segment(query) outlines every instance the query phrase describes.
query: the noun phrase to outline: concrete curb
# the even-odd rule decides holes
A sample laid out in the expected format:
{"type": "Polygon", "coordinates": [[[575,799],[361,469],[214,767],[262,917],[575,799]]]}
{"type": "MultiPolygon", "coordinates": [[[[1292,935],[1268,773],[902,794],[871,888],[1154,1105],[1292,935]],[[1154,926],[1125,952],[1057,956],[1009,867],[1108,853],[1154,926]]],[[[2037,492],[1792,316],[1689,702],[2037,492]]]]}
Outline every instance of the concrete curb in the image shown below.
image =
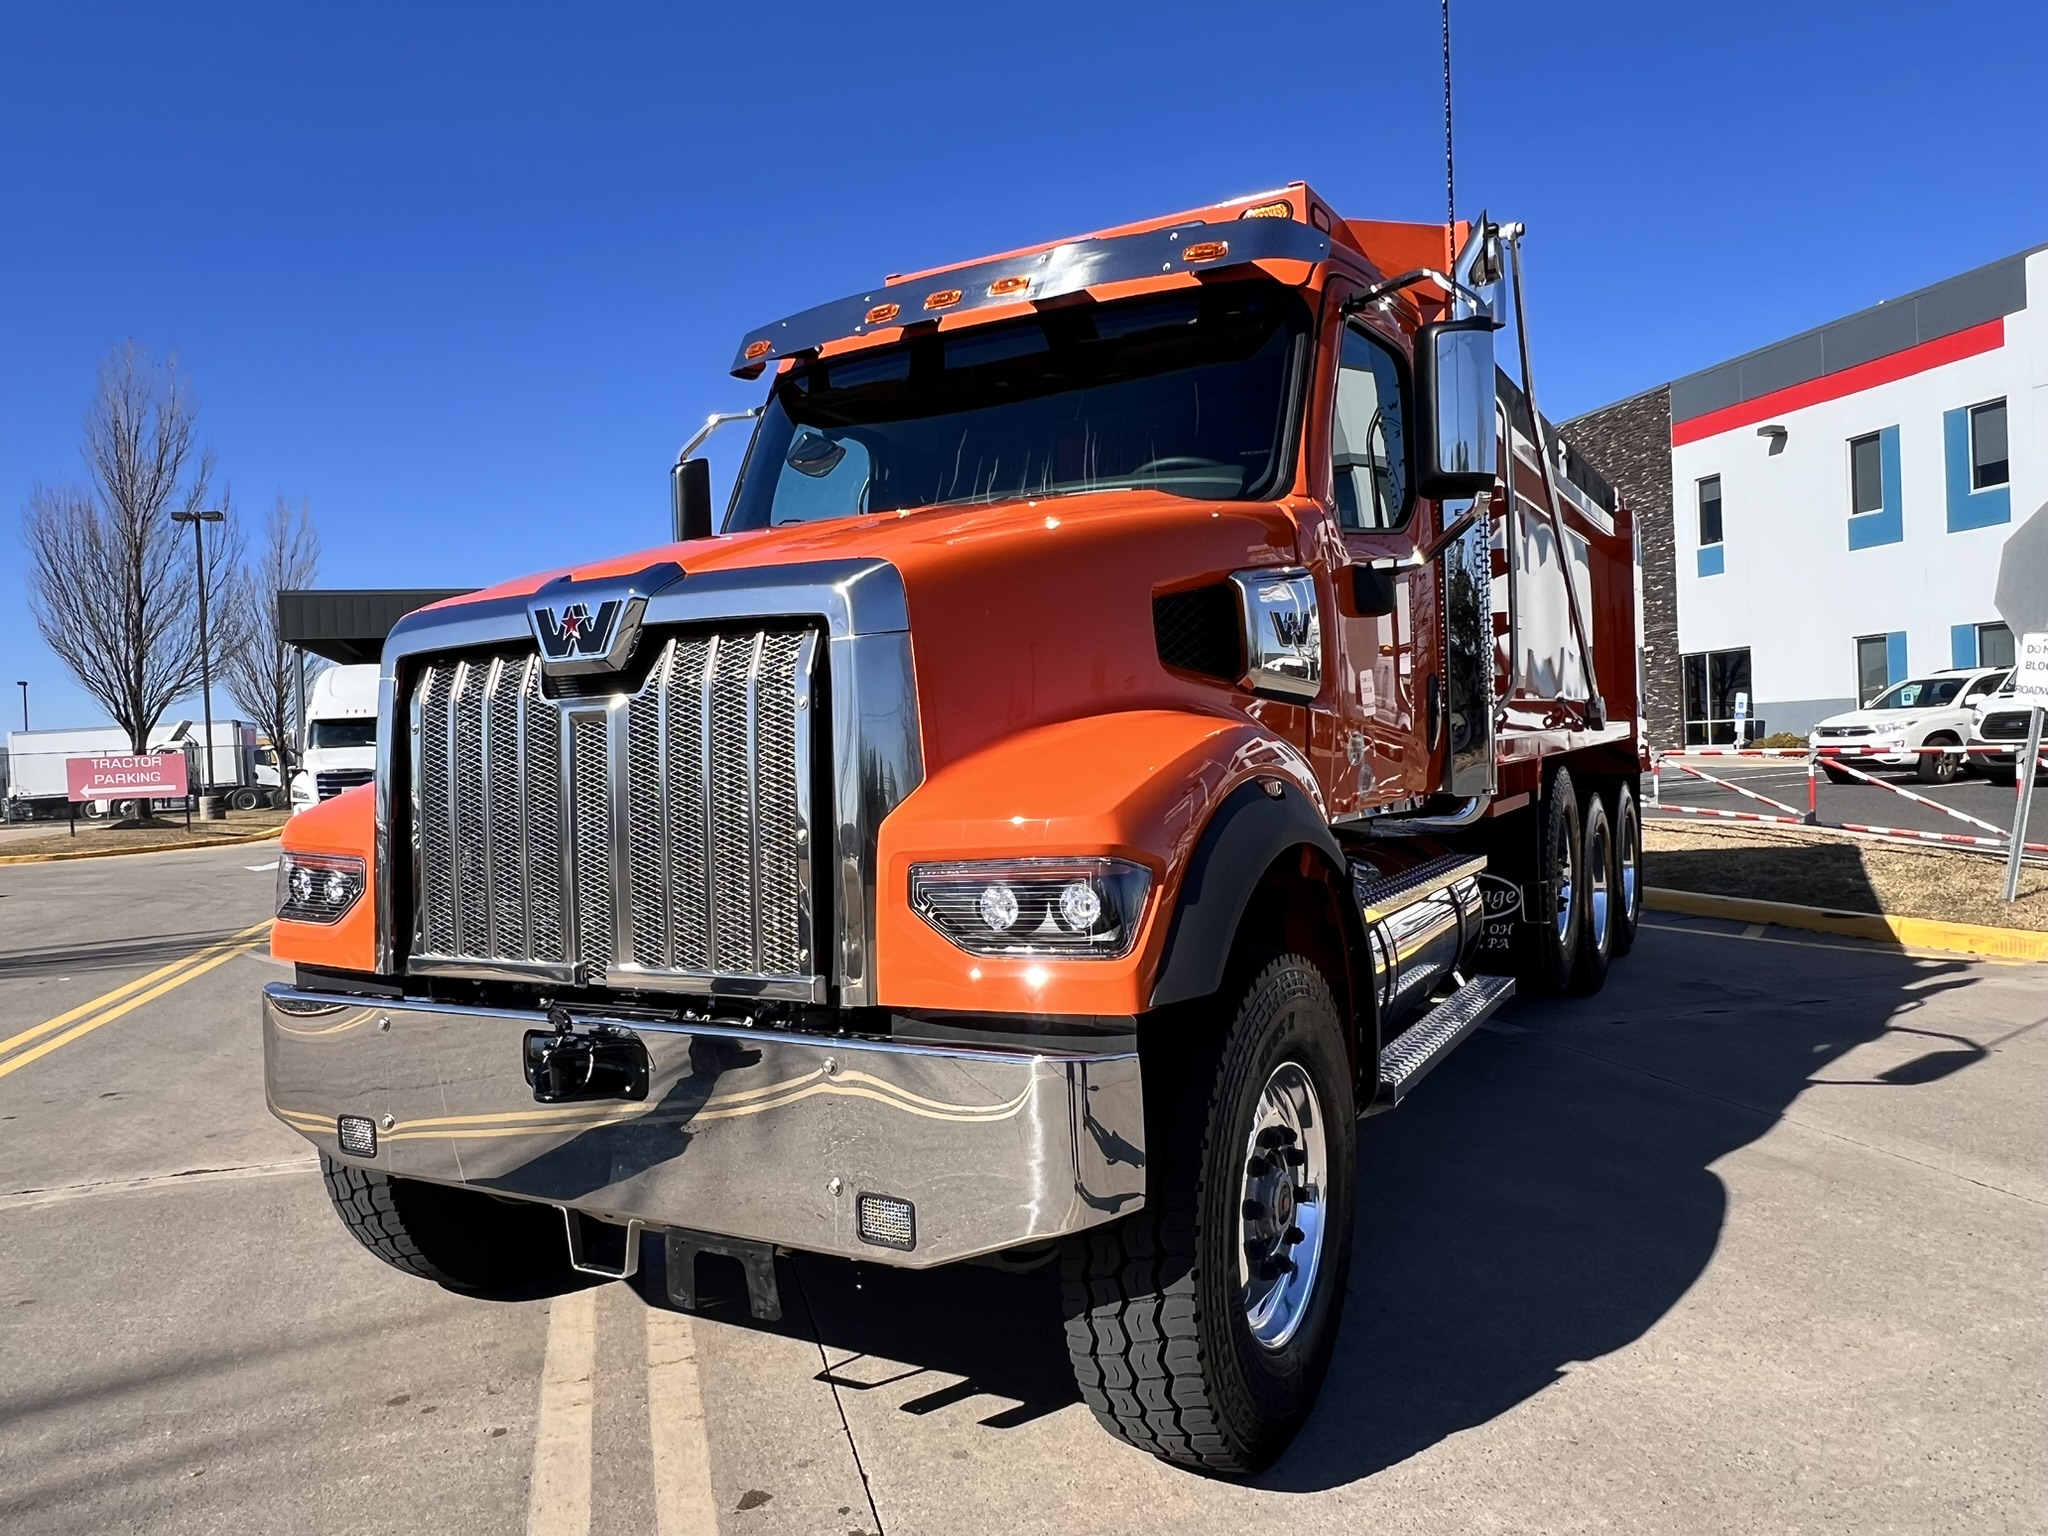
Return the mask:
{"type": "Polygon", "coordinates": [[[0,855],[0,866],[21,865],[50,862],[117,857],[126,857],[157,853],[194,851],[209,848],[250,844],[276,839],[281,835],[282,827],[261,832],[231,837],[214,838],[187,844],[159,845],[137,848],[105,848],[12,855],[0,855]]]}
{"type": "Polygon", "coordinates": [[[1645,905],[1652,909],[1713,918],[1769,924],[1920,949],[2024,961],[2048,961],[2048,933],[1904,917],[1844,912],[1769,901],[1734,898],[1661,888],[1645,888],[1645,905]]]}

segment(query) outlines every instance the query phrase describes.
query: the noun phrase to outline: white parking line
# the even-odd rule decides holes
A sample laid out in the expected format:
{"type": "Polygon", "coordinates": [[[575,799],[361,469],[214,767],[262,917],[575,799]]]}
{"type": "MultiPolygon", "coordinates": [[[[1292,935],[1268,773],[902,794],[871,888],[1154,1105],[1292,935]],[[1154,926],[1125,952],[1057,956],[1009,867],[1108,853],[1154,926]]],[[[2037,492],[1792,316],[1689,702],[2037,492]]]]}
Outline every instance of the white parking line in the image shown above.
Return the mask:
{"type": "Polygon", "coordinates": [[[557,1297],[551,1302],[532,1465],[529,1511],[526,1526],[527,1536],[589,1536],[591,1509],[593,1377],[595,1354],[595,1291],[586,1289],[557,1297]]]}
{"type": "Polygon", "coordinates": [[[279,860],[270,863],[243,867],[250,872],[274,872],[278,867],[279,860]]]}
{"type": "Polygon", "coordinates": [[[709,1447],[691,1318],[685,1314],[650,1307],[645,1309],[649,1423],[658,1536],[717,1536],[716,1504],[711,1485],[709,1447]]]}

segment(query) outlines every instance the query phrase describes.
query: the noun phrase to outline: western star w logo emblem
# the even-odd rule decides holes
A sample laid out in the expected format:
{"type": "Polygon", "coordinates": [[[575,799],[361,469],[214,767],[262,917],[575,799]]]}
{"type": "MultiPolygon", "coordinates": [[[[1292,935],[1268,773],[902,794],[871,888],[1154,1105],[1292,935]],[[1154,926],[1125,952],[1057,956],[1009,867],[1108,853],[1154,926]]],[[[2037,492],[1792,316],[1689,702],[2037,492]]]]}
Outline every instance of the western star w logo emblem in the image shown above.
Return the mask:
{"type": "Polygon", "coordinates": [[[599,602],[594,613],[588,603],[578,602],[559,607],[536,605],[531,609],[533,625],[545,662],[563,662],[583,658],[602,658],[608,653],[623,604],[620,599],[599,602]]]}

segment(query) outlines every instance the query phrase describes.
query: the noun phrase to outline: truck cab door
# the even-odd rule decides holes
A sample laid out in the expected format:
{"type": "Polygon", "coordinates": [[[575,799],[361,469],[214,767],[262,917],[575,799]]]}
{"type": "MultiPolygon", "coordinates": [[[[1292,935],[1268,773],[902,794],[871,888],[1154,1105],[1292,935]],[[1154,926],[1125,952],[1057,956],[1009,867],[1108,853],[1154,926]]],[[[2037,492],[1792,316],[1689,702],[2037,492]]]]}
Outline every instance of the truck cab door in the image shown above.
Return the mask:
{"type": "Polygon", "coordinates": [[[1328,440],[1333,544],[1335,715],[1317,735],[1328,739],[1322,767],[1332,815],[1341,816],[1428,792],[1430,760],[1415,637],[1430,632],[1436,600],[1430,571],[1399,560],[1412,553],[1417,509],[1411,462],[1412,383],[1406,355],[1392,335],[1355,316],[1341,325],[1328,440]]]}

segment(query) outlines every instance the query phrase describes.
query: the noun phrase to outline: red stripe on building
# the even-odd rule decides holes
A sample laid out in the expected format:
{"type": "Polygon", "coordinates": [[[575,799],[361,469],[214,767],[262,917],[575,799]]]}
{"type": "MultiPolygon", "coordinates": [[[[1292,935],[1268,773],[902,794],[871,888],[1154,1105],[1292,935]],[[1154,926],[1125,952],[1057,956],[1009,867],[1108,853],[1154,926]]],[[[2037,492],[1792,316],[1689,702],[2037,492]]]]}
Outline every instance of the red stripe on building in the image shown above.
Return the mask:
{"type": "Polygon", "coordinates": [[[1674,448],[1787,412],[1820,404],[1999,348],[2004,342],[2003,316],[1979,325],[1749,400],[1737,403],[1672,425],[1671,441],[1674,448]]]}

